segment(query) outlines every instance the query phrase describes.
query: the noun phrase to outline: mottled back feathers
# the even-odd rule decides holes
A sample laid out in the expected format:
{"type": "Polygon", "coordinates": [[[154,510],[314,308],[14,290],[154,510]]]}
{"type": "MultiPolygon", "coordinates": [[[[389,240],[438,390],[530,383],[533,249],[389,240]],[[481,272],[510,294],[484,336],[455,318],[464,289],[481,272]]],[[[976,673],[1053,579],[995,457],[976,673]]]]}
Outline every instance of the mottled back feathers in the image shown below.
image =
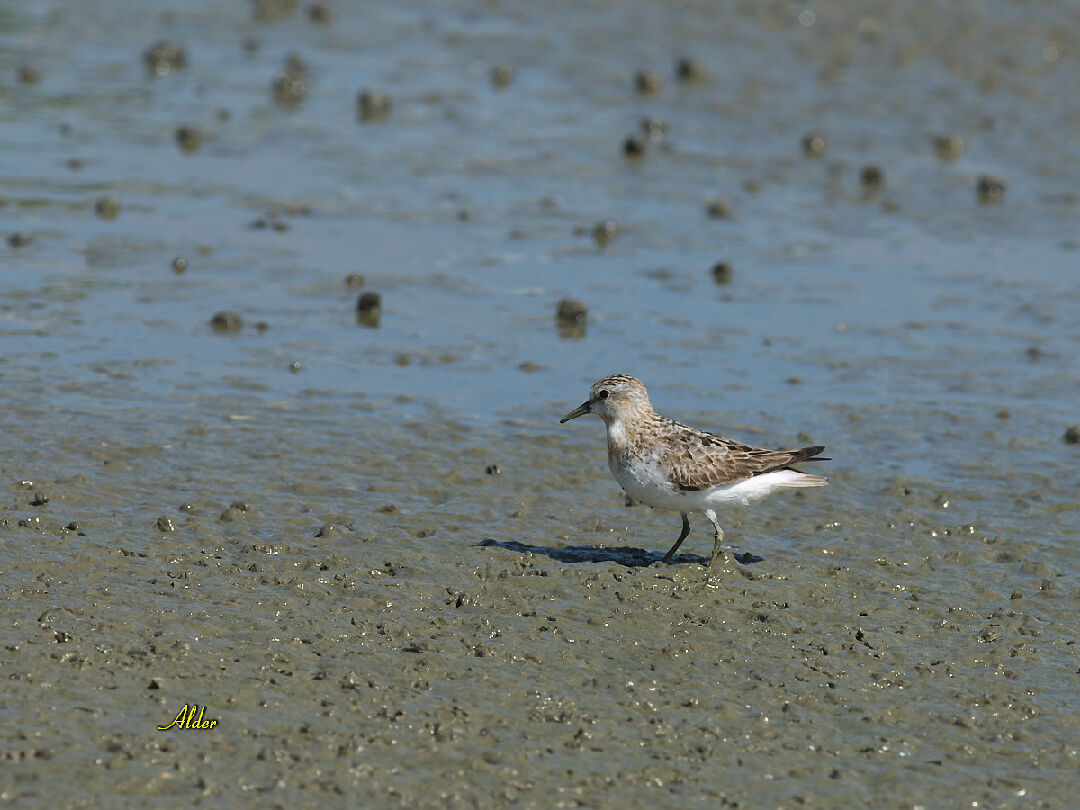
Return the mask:
{"type": "Polygon", "coordinates": [[[819,456],[824,450],[824,446],[813,446],[795,450],[775,450],[761,448],[689,427],[657,415],[655,420],[670,446],[661,457],[661,463],[666,468],[673,483],[681,490],[705,490],[765,473],[788,468],[792,465],[805,461],[828,460],[819,456]]]}

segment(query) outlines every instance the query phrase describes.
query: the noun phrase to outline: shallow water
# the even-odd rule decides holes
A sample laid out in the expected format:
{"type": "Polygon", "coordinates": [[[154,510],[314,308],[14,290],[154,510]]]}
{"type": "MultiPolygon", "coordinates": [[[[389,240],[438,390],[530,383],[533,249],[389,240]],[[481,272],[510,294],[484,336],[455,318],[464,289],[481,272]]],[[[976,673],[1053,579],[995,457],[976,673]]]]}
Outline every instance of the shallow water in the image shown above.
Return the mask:
{"type": "Polygon", "coordinates": [[[1061,437],[1076,422],[1080,337],[1077,42],[1067,7],[1007,3],[736,4],[464,3],[335,5],[329,24],[313,23],[305,6],[263,23],[245,3],[151,6],[122,2],[29,2],[0,10],[0,221],[7,244],[0,248],[0,487],[3,760],[0,796],[23,807],[138,802],[161,796],[226,804],[325,804],[343,795],[373,806],[1071,806],[1077,763],[1078,449],[1061,437]],[[698,519],[674,566],[657,563],[678,532],[678,517],[627,506],[605,468],[600,425],[557,422],[598,377],[621,370],[644,379],[660,412],[758,444],[827,444],[831,486],[724,515],[728,540],[758,562],[702,568],[710,538],[698,519]],[[275,103],[271,84],[293,52],[306,62],[304,98],[293,108],[275,103]],[[160,40],[184,44],[186,65],[149,75],[142,54],[160,40]],[[638,160],[621,152],[647,115],[667,126],[638,160]],[[203,705],[214,729],[161,731],[185,704],[203,705]],[[559,329],[555,307],[567,296],[589,307],[585,330],[559,329]],[[359,90],[389,93],[386,121],[358,121],[359,90]],[[961,135],[966,151],[950,161],[935,154],[934,135],[961,135]],[[360,292],[382,294],[378,323],[356,318],[360,292]],[[678,82],[672,65],[690,55],[705,69],[703,81],[678,82]],[[980,203],[976,181],[985,174],[1005,181],[1001,200],[980,203]],[[176,143],[177,127],[199,127],[202,146],[187,154],[176,143]],[[658,93],[635,93],[637,70],[659,74],[658,93]],[[241,315],[239,332],[212,329],[218,311],[241,315]],[[614,220],[616,238],[598,246],[593,226],[614,220]],[[826,138],[821,157],[803,154],[807,133],[826,138]],[[883,187],[859,183],[866,165],[881,167],[883,187]],[[121,203],[114,220],[95,215],[102,197],[121,203]],[[718,261],[731,262],[729,283],[712,280],[718,261]],[[505,88],[490,79],[498,65],[514,70],[505,88]],[[719,197],[731,213],[713,219],[705,206],[719,197]]]}

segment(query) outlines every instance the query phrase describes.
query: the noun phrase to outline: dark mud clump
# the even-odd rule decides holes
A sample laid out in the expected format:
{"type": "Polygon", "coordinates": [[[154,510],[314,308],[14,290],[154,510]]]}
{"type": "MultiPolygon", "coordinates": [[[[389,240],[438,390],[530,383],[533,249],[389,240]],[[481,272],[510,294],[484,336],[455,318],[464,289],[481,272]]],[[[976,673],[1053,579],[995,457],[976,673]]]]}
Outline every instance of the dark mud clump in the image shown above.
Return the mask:
{"type": "Polygon", "coordinates": [[[955,160],[962,156],[965,150],[965,141],[960,135],[938,135],[933,138],[934,150],[938,157],[943,160],[950,161],[955,160]]]}
{"type": "Polygon", "coordinates": [[[683,57],[676,62],[675,69],[675,76],[679,81],[688,83],[695,82],[702,82],[707,78],[707,74],[703,66],[695,59],[688,57],[683,57]]]}
{"type": "Polygon", "coordinates": [[[608,220],[595,224],[592,230],[592,235],[595,242],[600,248],[605,247],[614,240],[618,232],[618,228],[617,223],[611,220],[608,220]]]}
{"type": "Polygon", "coordinates": [[[356,314],[357,322],[368,327],[378,327],[381,321],[382,309],[382,299],[381,294],[374,292],[364,292],[358,298],[356,304],[356,314]]]}
{"type": "Polygon", "coordinates": [[[271,22],[294,15],[299,7],[299,0],[252,0],[252,15],[255,22],[266,23],[271,22]]]}
{"type": "Polygon", "coordinates": [[[658,93],[662,86],[663,82],[659,74],[653,71],[647,70],[640,70],[635,74],[634,85],[637,93],[644,95],[652,95],[658,93]]]}
{"type": "Polygon", "coordinates": [[[624,156],[631,159],[638,159],[643,157],[646,151],[645,142],[640,138],[636,136],[629,136],[624,140],[622,148],[624,156]]]}
{"type": "Polygon", "coordinates": [[[993,203],[1000,202],[1003,198],[1005,187],[1005,181],[994,176],[984,175],[978,178],[977,185],[977,196],[979,201],[983,203],[993,203]]]}
{"type": "Polygon", "coordinates": [[[731,282],[733,274],[733,269],[731,264],[726,261],[722,261],[713,265],[711,272],[713,280],[717,285],[726,285],[731,282]]]}
{"type": "Polygon", "coordinates": [[[307,11],[308,19],[316,24],[327,25],[331,24],[333,20],[333,13],[331,8],[327,4],[320,2],[316,2],[307,7],[307,11]]]}
{"type": "Polygon", "coordinates": [[[176,131],[176,139],[179,146],[183,152],[190,154],[196,152],[201,148],[203,137],[202,131],[197,127],[179,127],[176,131]]]}
{"type": "Polygon", "coordinates": [[[706,215],[712,219],[728,219],[731,215],[731,206],[725,199],[715,199],[707,203],[705,207],[706,215]]]}
{"type": "Polygon", "coordinates": [[[243,326],[243,319],[238,313],[231,311],[220,311],[212,317],[210,323],[214,331],[224,333],[234,333],[240,331],[243,326]]]}
{"type": "Polygon", "coordinates": [[[187,53],[185,47],[179,44],[160,40],[145,51],[143,57],[148,73],[155,76],[164,76],[172,71],[184,68],[187,64],[187,53]]]}
{"type": "Polygon", "coordinates": [[[302,102],[307,91],[307,84],[304,74],[296,71],[285,70],[278,73],[274,78],[272,85],[272,89],[274,100],[279,106],[289,109],[295,108],[302,102]]]}
{"type": "Polygon", "coordinates": [[[98,218],[106,220],[115,220],[119,215],[122,208],[120,201],[112,197],[103,197],[96,200],[94,206],[95,213],[98,218]]]}
{"type": "Polygon", "coordinates": [[[641,131],[646,140],[652,143],[659,143],[664,140],[667,130],[667,126],[664,120],[656,117],[649,116],[641,119],[640,126],[641,131]]]}
{"type": "Polygon", "coordinates": [[[868,165],[863,167],[860,173],[860,182],[864,189],[869,190],[877,190],[884,186],[885,180],[883,169],[875,165],[868,165]]]}
{"type": "Polygon", "coordinates": [[[585,304],[575,299],[565,298],[559,302],[556,312],[556,320],[559,332],[561,337],[579,339],[585,337],[588,311],[585,304]]]}
{"type": "Polygon", "coordinates": [[[493,86],[500,89],[508,86],[513,81],[515,74],[514,70],[510,66],[504,65],[494,67],[491,73],[491,81],[493,86]]]}
{"type": "Polygon", "coordinates": [[[820,157],[824,154],[826,147],[826,142],[824,136],[816,133],[809,133],[802,138],[802,148],[805,155],[809,157],[820,157]]]}
{"type": "Polygon", "coordinates": [[[381,122],[387,119],[391,110],[391,99],[386,93],[364,90],[359,93],[357,100],[358,117],[363,122],[381,122]]]}

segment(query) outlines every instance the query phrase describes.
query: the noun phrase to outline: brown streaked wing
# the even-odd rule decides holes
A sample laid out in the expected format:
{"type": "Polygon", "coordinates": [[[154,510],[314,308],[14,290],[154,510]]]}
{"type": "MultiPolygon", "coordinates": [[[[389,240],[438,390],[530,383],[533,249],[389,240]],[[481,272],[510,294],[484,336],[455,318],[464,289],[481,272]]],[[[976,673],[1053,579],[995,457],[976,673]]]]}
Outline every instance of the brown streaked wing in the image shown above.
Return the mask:
{"type": "Polygon", "coordinates": [[[662,461],[675,485],[681,490],[706,490],[719,485],[736,482],[762,473],[783,468],[799,460],[799,451],[764,449],[679,425],[680,429],[667,437],[675,444],[663,454],[662,461]]]}

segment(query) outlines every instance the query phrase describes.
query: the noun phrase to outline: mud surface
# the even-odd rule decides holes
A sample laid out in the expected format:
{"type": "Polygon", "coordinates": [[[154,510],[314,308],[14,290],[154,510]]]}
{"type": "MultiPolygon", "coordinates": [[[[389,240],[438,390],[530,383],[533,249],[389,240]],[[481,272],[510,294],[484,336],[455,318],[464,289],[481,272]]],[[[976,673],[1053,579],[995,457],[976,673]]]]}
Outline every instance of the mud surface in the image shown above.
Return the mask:
{"type": "Polygon", "coordinates": [[[0,15],[0,418],[0,801],[22,807],[135,806],[178,801],[216,806],[521,807],[1072,807],[1080,761],[1078,445],[1063,438],[1079,421],[1078,38],[1068,5],[1013,3],[708,4],[704,3],[152,3],[8,3],[0,15]],[[721,516],[740,560],[703,568],[712,538],[698,520],[673,566],[658,563],[679,530],[679,517],[628,506],[606,470],[600,425],[557,422],[598,377],[620,370],[644,379],[660,412],[758,444],[827,444],[831,486],[721,516]],[[187,705],[210,727],[164,730],[187,705]]]}

